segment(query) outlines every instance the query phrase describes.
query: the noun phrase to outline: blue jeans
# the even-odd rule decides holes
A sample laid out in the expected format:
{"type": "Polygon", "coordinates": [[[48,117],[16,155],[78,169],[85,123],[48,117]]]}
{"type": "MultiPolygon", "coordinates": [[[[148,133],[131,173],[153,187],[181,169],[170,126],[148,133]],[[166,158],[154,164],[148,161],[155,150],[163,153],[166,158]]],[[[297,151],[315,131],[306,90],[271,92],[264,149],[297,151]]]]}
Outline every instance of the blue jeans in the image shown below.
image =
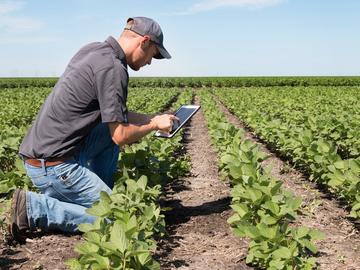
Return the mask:
{"type": "Polygon", "coordinates": [[[112,141],[109,129],[108,124],[104,123],[100,123],[95,127],[85,139],[78,154],[71,159],[58,165],[46,167],[35,167],[24,162],[25,168],[34,185],[41,191],[41,194],[33,192],[27,192],[26,197],[28,221],[31,229],[39,228],[46,231],[78,232],[78,224],[85,223],[94,223],[95,217],[90,215],[85,212],[95,201],[99,200],[101,190],[110,194],[114,184],[112,176],[116,169],[120,148],[112,141]]]}

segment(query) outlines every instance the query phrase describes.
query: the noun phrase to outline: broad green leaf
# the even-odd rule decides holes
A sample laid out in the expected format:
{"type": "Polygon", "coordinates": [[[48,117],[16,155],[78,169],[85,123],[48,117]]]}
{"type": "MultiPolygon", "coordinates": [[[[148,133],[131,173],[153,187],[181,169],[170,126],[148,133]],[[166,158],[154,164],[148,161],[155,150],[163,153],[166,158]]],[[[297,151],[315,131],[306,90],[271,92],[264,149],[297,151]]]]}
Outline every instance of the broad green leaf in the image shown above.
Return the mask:
{"type": "Polygon", "coordinates": [[[265,223],[267,225],[273,225],[277,223],[277,219],[273,217],[269,216],[266,216],[261,218],[261,222],[265,223]]]}
{"type": "Polygon", "coordinates": [[[279,226],[269,226],[263,223],[258,223],[256,227],[262,236],[269,239],[272,239],[276,237],[277,227],[279,226]]]}
{"type": "Polygon", "coordinates": [[[260,232],[259,231],[256,227],[252,226],[246,226],[244,229],[244,231],[246,235],[247,236],[254,239],[254,238],[258,238],[260,236],[260,232]]]}
{"type": "Polygon", "coordinates": [[[96,232],[90,231],[85,234],[85,239],[90,242],[100,245],[101,240],[101,236],[96,232]]]}
{"type": "Polygon", "coordinates": [[[144,191],[145,191],[147,185],[147,181],[148,181],[146,176],[144,175],[142,175],[137,182],[138,186],[144,191]]]}
{"type": "Polygon", "coordinates": [[[103,191],[101,191],[100,194],[100,199],[107,203],[108,204],[112,203],[111,202],[111,199],[109,194],[107,192],[103,191]]]}
{"type": "Polygon", "coordinates": [[[270,270],[277,269],[284,269],[284,263],[285,263],[284,261],[280,259],[275,259],[277,260],[271,260],[269,264],[270,268],[269,270],[272,269],[270,270]]]}
{"type": "Polygon", "coordinates": [[[86,210],[87,213],[91,215],[102,217],[104,217],[111,213],[110,204],[105,201],[98,201],[97,203],[93,204],[93,206],[91,208],[87,209],[86,210]]]}
{"type": "Polygon", "coordinates": [[[314,254],[317,254],[318,250],[314,244],[308,240],[302,240],[303,245],[314,254]]]}
{"type": "Polygon", "coordinates": [[[128,241],[126,237],[126,234],[124,229],[124,225],[119,222],[120,221],[115,221],[113,226],[111,230],[110,236],[110,240],[121,253],[124,253],[128,246],[128,241]]]}
{"type": "Polygon", "coordinates": [[[343,184],[343,181],[342,180],[338,178],[332,177],[328,182],[327,184],[331,187],[337,187],[343,184]]]}
{"type": "Polygon", "coordinates": [[[70,259],[66,261],[65,260],[65,265],[66,265],[72,270],[82,270],[82,266],[80,262],[76,259],[72,258],[73,259],[70,259]]]}
{"type": "Polygon", "coordinates": [[[231,207],[234,211],[240,215],[240,217],[244,217],[248,212],[249,211],[247,206],[244,204],[234,204],[232,205],[231,206],[231,207]]]}
{"type": "Polygon", "coordinates": [[[148,252],[143,252],[137,255],[137,257],[139,261],[142,264],[140,265],[144,265],[151,259],[150,252],[146,251],[148,252]]]}
{"type": "Polygon", "coordinates": [[[85,242],[80,244],[75,247],[75,251],[81,254],[85,254],[84,255],[91,253],[97,253],[99,249],[99,246],[95,244],[89,242],[85,242]]]}
{"type": "Polygon", "coordinates": [[[279,205],[273,202],[269,201],[267,201],[264,206],[265,206],[265,208],[269,209],[273,214],[278,215],[280,210],[280,209],[279,205]]]}
{"type": "Polygon", "coordinates": [[[235,161],[235,157],[233,155],[227,154],[222,156],[221,157],[221,161],[223,164],[227,164],[232,163],[235,161]]]}
{"type": "Polygon", "coordinates": [[[297,228],[296,229],[296,234],[298,238],[303,238],[303,237],[307,236],[307,235],[310,231],[310,229],[306,227],[299,227],[297,228]]]}
{"type": "Polygon", "coordinates": [[[239,215],[240,214],[235,214],[233,215],[227,219],[227,223],[232,224],[240,221],[241,219],[239,215]]]}
{"type": "Polygon", "coordinates": [[[93,265],[93,269],[110,269],[110,262],[109,258],[105,257],[95,253],[95,254],[90,255],[94,258],[94,260],[97,262],[93,265]]]}
{"type": "Polygon", "coordinates": [[[338,169],[345,169],[345,162],[343,161],[338,161],[334,163],[334,166],[338,169]]]}
{"type": "Polygon", "coordinates": [[[250,199],[254,202],[255,202],[260,199],[262,195],[261,191],[260,191],[253,189],[248,189],[246,193],[248,194],[250,199]]]}
{"type": "Polygon", "coordinates": [[[95,230],[96,229],[93,224],[87,223],[83,223],[79,225],[78,228],[81,232],[87,232],[93,230],[95,230]]]}
{"type": "Polygon", "coordinates": [[[272,255],[275,259],[287,259],[291,258],[291,251],[286,247],[282,247],[284,246],[280,247],[273,252],[272,255]]]}

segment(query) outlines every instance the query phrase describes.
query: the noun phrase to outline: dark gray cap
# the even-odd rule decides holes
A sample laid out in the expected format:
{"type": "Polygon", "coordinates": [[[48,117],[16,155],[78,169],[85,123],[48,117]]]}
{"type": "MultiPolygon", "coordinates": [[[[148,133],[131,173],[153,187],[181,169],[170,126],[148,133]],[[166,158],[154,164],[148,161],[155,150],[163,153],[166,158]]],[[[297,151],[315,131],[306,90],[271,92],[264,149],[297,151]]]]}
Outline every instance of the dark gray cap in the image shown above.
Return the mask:
{"type": "Polygon", "coordinates": [[[163,33],[158,23],[151,19],[146,17],[132,17],[127,20],[127,24],[125,28],[125,30],[130,30],[142,36],[146,35],[150,36],[150,40],[155,43],[160,53],[158,55],[154,56],[154,58],[161,59],[166,58],[170,60],[171,56],[165,48],[163,44],[163,33]],[[130,21],[133,21],[133,23],[129,24],[130,21]]]}

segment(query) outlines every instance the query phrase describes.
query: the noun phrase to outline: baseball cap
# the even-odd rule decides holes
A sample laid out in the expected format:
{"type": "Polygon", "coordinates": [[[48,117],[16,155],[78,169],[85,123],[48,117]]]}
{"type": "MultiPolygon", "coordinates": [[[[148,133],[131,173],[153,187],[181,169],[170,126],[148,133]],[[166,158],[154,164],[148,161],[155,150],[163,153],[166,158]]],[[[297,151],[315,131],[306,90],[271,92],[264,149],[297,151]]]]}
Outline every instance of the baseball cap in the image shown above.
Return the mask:
{"type": "Polygon", "coordinates": [[[165,48],[163,44],[163,33],[161,29],[159,24],[152,19],[145,17],[130,17],[132,18],[128,18],[127,23],[128,23],[124,29],[132,31],[142,36],[148,35],[153,43],[155,43],[159,51],[159,55],[157,55],[153,57],[157,59],[161,59],[165,58],[170,60],[171,56],[165,48]],[[130,21],[133,21],[133,23],[129,24],[130,21]]]}

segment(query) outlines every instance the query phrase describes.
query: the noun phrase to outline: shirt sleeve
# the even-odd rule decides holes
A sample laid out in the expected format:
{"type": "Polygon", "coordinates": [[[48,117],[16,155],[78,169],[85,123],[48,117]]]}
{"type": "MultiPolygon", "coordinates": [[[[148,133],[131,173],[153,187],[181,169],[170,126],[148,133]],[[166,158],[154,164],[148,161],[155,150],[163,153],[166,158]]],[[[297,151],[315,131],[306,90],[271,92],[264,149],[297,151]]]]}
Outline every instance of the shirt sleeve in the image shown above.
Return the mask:
{"type": "Polygon", "coordinates": [[[115,67],[106,67],[96,72],[95,77],[96,88],[96,92],[99,103],[101,115],[101,119],[103,123],[116,122],[124,123],[128,123],[128,110],[126,105],[127,93],[127,81],[121,73],[116,71],[115,67]]]}

